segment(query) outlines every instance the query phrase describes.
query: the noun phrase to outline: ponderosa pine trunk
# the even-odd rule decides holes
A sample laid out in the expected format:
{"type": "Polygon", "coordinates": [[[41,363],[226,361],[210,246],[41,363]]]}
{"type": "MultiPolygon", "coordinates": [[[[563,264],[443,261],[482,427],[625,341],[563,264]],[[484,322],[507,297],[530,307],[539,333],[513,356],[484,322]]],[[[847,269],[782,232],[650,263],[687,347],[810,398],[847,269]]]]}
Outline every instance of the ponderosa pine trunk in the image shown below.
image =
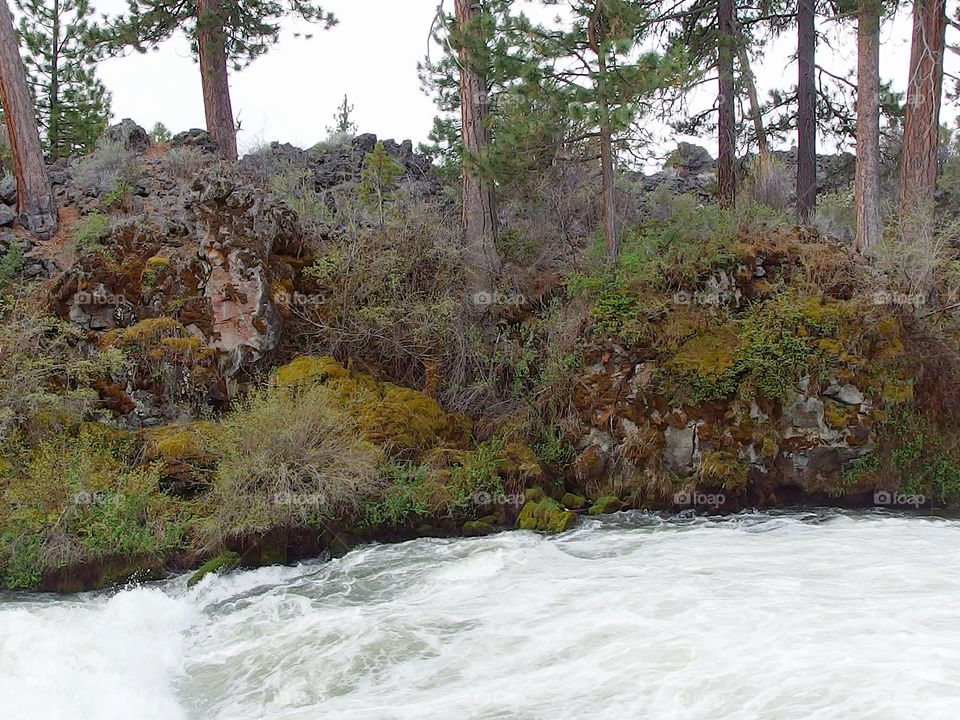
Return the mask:
{"type": "Polygon", "coordinates": [[[469,266],[475,277],[475,289],[491,290],[493,281],[500,269],[500,259],[496,248],[497,216],[494,184],[479,166],[487,152],[490,142],[488,94],[484,78],[478,72],[470,51],[470,39],[476,40],[479,29],[475,22],[480,10],[478,0],[455,0],[455,17],[462,36],[459,53],[460,75],[460,100],[464,157],[462,167],[462,233],[469,266]]]}
{"type": "Polygon", "coordinates": [[[221,0],[198,0],[197,8],[198,18],[197,38],[203,97],[207,129],[222,158],[230,163],[238,160],[237,134],[230,93],[225,37],[221,15],[221,0]]]}
{"type": "Polygon", "coordinates": [[[925,212],[925,206],[931,203],[936,189],[938,166],[939,118],[941,105],[946,18],[945,0],[915,0],[913,14],[913,31],[906,100],[899,193],[899,209],[901,222],[908,221],[917,213],[925,212]]]}
{"type": "Polygon", "coordinates": [[[756,81],[748,53],[746,40],[736,15],[736,8],[731,9],[734,13],[733,20],[737,44],[737,56],[740,67],[741,76],[748,95],[750,118],[752,122],[757,140],[757,147],[760,160],[761,172],[766,172],[769,168],[770,154],[769,145],[763,121],[756,81]]]}
{"type": "Polygon", "coordinates": [[[17,208],[26,227],[37,236],[44,239],[50,237],[57,228],[58,221],[57,212],[44,159],[34,107],[13,24],[13,19],[6,0],[0,0],[0,99],[4,110],[14,171],[17,183],[17,208]]]}
{"type": "Polygon", "coordinates": [[[719,0],[717,8],[719,33],[718,40],[718,157],[717,164],[718,202],[723,207],[731,207],[735,205],[736,194],[735,165],[736,118],[735,111],[733,46],[735,42],[733,20],[733,0],[719,0]]]}
{"type": "Polygon", "coordinates": [[[857,87],[856,163],[855,184],[856,230],[855,251],[866,255],[878,244],[880,237],[879,188],[879,95],[880,89],[879,60],[880,0],[859,0],[857,35],[858,72],[857,87]]]}
{"type": "Polygon", "coordinates": [[[798,32],[798,103],[796,205],[799,219],[803,223],[807,223],[815,206],[816,196],[816,95],[815,72],[816,39],[815,30],[815,0],[798,0],[797,12],[798,32]]]}

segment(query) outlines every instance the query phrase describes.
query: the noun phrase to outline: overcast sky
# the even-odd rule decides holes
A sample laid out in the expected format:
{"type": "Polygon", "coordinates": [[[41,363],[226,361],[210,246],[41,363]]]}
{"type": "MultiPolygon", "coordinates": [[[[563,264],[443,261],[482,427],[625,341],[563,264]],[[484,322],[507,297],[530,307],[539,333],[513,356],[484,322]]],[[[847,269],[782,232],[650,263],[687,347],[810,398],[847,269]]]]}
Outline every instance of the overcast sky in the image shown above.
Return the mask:
{"type": "MultiPolygon", "coordinates": [[[[355,108],[354,119],[362,132],[372,132],[384,137],[425,141],[436,112],[431,99],[422,93],[416,68],[427,52],[429,31],[439,0],[328,0],[324,7],[337,15],[340,23],[330,31],[320,31],[304,23],[289,23],[280,43],[245,70],[231,76],[234,109],[242,125],[240,144],[242,150],[266,141],[280,140],[306,147],[324,138],[337,106],[346,92],[355,108]],[[315,33],[311,40],[293,38],[294,31],[315,33]]],[[[204,125],[199,73],[184,37],[175,37],[154,53],[132,55],[103,62],[98,73],[113,94],[114,118],[130,117],[148,128],[160,120],[174,132],[204,125]]],[[[881,75],[894,81],[895,90],[905,87],[909,46],[910,16],[904,13],[883,29],[881,75]]],[[[789,60],[795,40],[790,36],[769,46],[766,56],[755,69],[763,95],[769,87],[790,85],[797,72],[789,60]]],[[[852,25],[834,58],[822,47],[818,60],[844,72],[855,64],[855,46],[852,25]]],[[[123,11],[126,0],[93,0],[99,12],[123,11]]],[[[955,108],[945,107],[942,122],[953,126],[955,108]]],[[[701,142],[715,152],[715,139],[705,139],[701,142]]]]}

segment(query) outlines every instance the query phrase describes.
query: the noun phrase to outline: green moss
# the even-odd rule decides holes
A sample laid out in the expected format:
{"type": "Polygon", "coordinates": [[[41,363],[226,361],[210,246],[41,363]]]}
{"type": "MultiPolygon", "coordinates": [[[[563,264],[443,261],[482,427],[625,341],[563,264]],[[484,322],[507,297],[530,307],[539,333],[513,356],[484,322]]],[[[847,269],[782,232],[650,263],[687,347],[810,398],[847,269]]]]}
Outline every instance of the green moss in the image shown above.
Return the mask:
{"type": "Polygon", "coordinates": [[[603,496],[594,501],[588,513],[591,515],[610,514],[619,511],[622,506],[621,500],[614,496],[603,496]]]}
{"type": "Polygon", "coordinates": [[[281,386],[292,386],[317,382],[324,382],[332,378],[345,378],[349,376],[349,372],[332,357],[322,357],[302,356],[277,369],[274,376],[277,384],[281,386]]]}
{"type": "Polygon", "coordinates": [[[749,467],[747,463],[740,461],[736,453],[725,451],[705,453],[701,461],[700,474],[701,481],[710,486],[719,486],[729,491],[741,490],[747,486],[749,467]]]}
{"type": "Polygon", "coordinates": [[[144,287],[154,287],[162,274],[170,265],[169,259],[161,256],[153,256],[148,258],[141,274],[141,285],[144,287]]]}
{"type": "Polygon", "coordinates": [[[583,496],[570,493],[565,493],[561,500],[561,504],[568,509],[575,510],[582,509],[587,501],[583,496]]]}
{"type": "Polygon", "coordinates": [[[518,520],[518,529],[531,530],[550,533],[559,533],[564,532],[572,527],[576,521],[576,514],[563,508],[558,502],[549,498],[545,498],[536,502],[527,501],[520,513],[518,520]]]}
{"type": "Polygon", "coordinates": [[[187,586],[191,587],[197,584],[206,576],[212,573],[220,573],[229,571],[238,567],[240,559],[239,554],[229,551],[225,551],[203,564],[188,580],[187,586]]]}
{"type": "Polygon", "coordinates": [[[463,524],[462,533],[463,535],[469,537],[475,537],[486,536],[495,533],[496,529],[492,525],[485,522],[477,521],[469,521],[463,524]]]}

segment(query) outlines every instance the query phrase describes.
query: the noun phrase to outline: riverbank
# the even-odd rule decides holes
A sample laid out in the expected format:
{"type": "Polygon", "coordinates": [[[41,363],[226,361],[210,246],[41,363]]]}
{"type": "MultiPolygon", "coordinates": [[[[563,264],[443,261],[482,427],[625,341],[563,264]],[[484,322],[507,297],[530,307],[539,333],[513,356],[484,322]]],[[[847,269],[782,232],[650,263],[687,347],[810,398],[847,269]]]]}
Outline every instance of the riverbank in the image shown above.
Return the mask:
{"type": "Polygon", "coordinates": [[[797,227],[776,210],[749,200],[727,211],[671,189],[681,175],[672,169],[636,185],[638,209],[615,268],[603,264],[603,243],[591,232],[589,203],[566,209],[565,235],[555,233],[538,194],[515,197],[500,244],[506,262],[497,287],[477,292],[466,275],[454,212],[425,161],[408,146],[362,136],[330,149],[271,145],[230,169],[218,164],[195,132],[162,146],[117,143],[60,169],[56,182],[65,222],[59,236],[17,260],[20,244],[8,245],[0,360],[0,587],[73,592],[188,570],[263,566],[341,553],[363,542],[490,534],[507,528],[563,533],[581,517],[627,509],[732,513],[745,509],[815,506],[954,509],[960,499],[960,324],[952,294],[960,264],[949,236],[935,235],[906,254],[893,245],[868,262],[814,227],[797,227]],[[369,156],[395,163],[395,186],[375,213],[364,204],[369,156]]]}

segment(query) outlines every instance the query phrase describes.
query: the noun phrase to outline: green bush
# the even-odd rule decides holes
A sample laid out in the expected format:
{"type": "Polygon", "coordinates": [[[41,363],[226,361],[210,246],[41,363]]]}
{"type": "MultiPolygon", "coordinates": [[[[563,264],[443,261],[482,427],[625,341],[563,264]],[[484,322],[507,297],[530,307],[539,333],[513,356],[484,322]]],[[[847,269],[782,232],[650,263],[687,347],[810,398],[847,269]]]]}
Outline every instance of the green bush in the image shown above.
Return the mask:
{"type": "Polygon", "coordinates": [[[78,254],[94,254],[105,256],[110,252],[101,242],[110,234],[111,224],[110,217],[101,213],[93,213],[83,217],[75,231],[73,242],[78,254]]]}

